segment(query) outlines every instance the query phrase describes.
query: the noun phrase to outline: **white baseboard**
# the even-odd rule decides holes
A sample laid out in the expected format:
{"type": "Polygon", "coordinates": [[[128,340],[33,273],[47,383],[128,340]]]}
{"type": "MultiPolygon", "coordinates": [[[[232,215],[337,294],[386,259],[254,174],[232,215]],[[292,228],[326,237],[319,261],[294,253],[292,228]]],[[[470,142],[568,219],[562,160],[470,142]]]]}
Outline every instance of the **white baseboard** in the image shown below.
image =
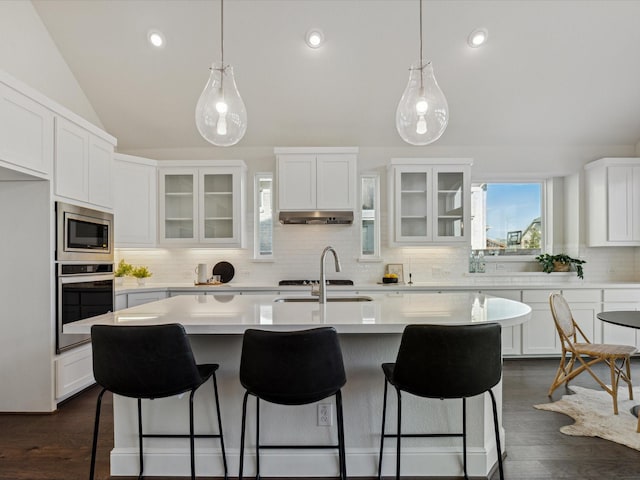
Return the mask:
{"type": "MultiPolygon", "coordinates": [[[[337,451],[323,450],[269,450],[260,452],[261,476],[268,477],[339,477],[337,451]]],[[[453,477],[462,476],[462,447],[422,448],[402,448],[401,473],[404,476],[448,476],[453,477]]],[[[185,476],[189,474],[190,466],[189,451],[188,447],[181,449],[145,448],[144,473],[150,476],[185,476]]],[[[378,450],[366,449],[347,449],[347,474],[351,477],[373,477],[377,475],[378,457],[378,450]]],[[[111,476],[137,476],[139,470],[137,449],[119,448],[111,451],[111,476]]],[[[495,446],[488,452],[480,448],[468,448],[467,456],[469,477],[486,477],[496,461],[495,446]]],[[[196,475],[223,477],[222,456],[216,451],[196,448],[196,475]]],[[[383,476],[395,476],[395,449],[386,449],[383,458],[383,476]]],[[[239,450],[233,449],[227,451],[228,472],[230,477],[237,477],[239,465],[239,450]]],[[[245,452],[244,475],[251,477],[255,475],[255,451],[251,448],[245,452]]]]}

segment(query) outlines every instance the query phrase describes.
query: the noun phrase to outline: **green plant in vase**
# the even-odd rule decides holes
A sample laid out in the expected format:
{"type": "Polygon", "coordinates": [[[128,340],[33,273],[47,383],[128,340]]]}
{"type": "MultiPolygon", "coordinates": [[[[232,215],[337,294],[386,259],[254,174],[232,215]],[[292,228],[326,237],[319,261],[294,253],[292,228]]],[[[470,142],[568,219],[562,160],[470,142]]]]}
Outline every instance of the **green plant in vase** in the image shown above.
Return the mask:
{"type": "Polygon", "coordinates": [[[144,285],[145,283],[146,278],[150,277],[153,275],[152,274],[146,266],[140,266],[136,267],[133,267],[131,271],[131,275],[134,276],[137,280],[139,285],[144,285]]]}
{"type": "Polygon", "coordinates": [[[541,254],[534,258],[542,265],[542,269],[544,273],[559,272],[568,272],[572,266],[575,268],[578,278],[584,279],[583,265],[587,261],[573,258],[565,254],[558,254],[554,255],[548,254],[541,254]]]}

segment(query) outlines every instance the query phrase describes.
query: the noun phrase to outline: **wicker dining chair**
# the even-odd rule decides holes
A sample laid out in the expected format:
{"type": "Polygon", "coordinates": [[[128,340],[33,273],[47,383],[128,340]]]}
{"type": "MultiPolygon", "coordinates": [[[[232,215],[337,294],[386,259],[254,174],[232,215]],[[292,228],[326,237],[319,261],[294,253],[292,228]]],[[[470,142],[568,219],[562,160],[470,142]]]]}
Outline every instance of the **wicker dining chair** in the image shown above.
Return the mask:
{"type": "Polygon", "coordinates": [[[636,347],[627,345],[592,343],[586,336],[575,321],[568,304],[562,295],[554,293],[550,295],[549,301],[552,314],[561,343],[562,354],[557,372],[548,393],[549,397],[561,385],[568,382],[586,370],[605,391],[612,396],[614,414],[618,415],[617,392],[620,378],[628,384],[629,398],[633,400],[633,394],[630,367],[630,356],[637,352],[636,347]],[[609,386],[597,376],[591,367],[603,361],[609,366],[611,378],[611,386],[609,386]]]}

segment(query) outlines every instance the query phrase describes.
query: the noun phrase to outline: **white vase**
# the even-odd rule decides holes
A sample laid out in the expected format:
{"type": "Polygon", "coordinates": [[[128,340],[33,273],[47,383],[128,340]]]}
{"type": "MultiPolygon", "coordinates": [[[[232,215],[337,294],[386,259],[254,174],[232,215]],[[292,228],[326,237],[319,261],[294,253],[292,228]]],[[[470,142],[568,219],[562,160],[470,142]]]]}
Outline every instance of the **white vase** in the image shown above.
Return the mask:
{"type": "Polygon", "coordinates": [[[146,283],[146,278],[137,278],[137,284],[140,286],[144,286],[146,283]]]}
{"type": "Polygon", "coordinates": [[[121,286],[123,283],[124,277],[115,277],[115,285],[117,286],[121,286]]]}

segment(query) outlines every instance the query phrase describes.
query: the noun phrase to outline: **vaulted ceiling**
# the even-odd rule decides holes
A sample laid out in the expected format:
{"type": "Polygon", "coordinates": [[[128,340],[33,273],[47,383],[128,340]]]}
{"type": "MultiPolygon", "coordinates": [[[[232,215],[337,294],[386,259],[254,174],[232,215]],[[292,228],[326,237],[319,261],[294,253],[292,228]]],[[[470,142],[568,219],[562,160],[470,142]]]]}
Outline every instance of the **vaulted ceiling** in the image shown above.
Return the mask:
{"type": "MultiPolygon", "coordinates": [[[[433,62],[436,77],[449,102],[450,122],[438,145],[547,145],[570,146],[597,145],[634,145],[640,141],[640,1],[453,0],[423,1],[424,56],[433,62]],[[468,34],[480,26],[490,31],[487,45],[474,50],[466,44],[468,34]]],[[[226,0],[224,4],[224,37],[225,61],[234,67],[237,84],[248,111],[248,131],[238,146],[354,145],[365,146],[404,146],[395,129],[395,109],[408,80],[408,66],[419,58],[419,0],[226,0]],[[312,26],[323,29],[327,43],[315,51],[305,46],[304,35],[312,26]]],[[[210,63],[220,60],[220,0],[33,0],[34,6],[107,130],[118,138],[120,149],[208,147],[195,128],[194,117],[195,104],[208,78],[210,63]],[[167,39],[164,49],[152,49],[146,39],[150,29],[160,29],[167,39]]]]}

